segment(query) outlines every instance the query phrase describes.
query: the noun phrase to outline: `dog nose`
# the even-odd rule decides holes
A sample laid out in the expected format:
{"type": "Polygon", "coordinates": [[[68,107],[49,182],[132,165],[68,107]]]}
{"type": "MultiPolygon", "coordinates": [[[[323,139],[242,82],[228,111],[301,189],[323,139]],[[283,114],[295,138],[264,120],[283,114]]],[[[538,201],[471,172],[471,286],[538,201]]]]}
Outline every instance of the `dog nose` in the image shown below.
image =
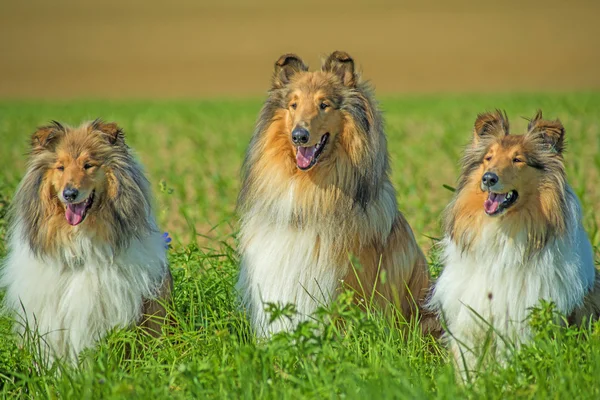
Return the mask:
{"type": "Polygon", "coordinates": [[[78,190],[74,188],[70,187],[68,187],[64,189],[63,194],[63,198],[67,201],[71,202],[73,201],[77,198],[78,194],[78,190]]]}
{"type": "Polygon", "coordinates": [[[493,187],[499,180],[499,177],[494,173],[490,172],[486,172],[483,176],[482,178],[482,182],[483,186],[485,186],[489,188],[493,187]]]}
{"type": "Polygon", "coordinates": [[[292,140],[294,144],[298,145],[302,144],[306,144],[309,140],[309,136],[310,136],[309,132],[305,128],[297,127],[292,131],[292,140]]]}

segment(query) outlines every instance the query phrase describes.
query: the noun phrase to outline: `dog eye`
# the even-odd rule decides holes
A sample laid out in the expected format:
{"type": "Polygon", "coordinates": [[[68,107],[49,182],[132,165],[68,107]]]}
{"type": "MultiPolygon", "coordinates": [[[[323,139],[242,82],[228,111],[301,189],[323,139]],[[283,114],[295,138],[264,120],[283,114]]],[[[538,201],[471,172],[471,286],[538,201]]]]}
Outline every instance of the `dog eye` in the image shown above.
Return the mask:
{"type": "Polygon", "coordinates": [[[295,110],[297,107],[297,103],[293,102],[295,103],[290,104],[290,107],[295,110]]]}
{"type": "Polygon", "coordinates": [[[62,171],[64,171],[64,166],[59,166],[58,165],[57,170],[62,171]]]}
{"type": "Polygon", "coordinates": [[[91,168],[94,166],[89,163],[87,163],[84,165],[84,169],[86,169],[86,170],[91,168]]]}
{"type": "Polygon", "coordinates": [[[490,161],[492,158],[492,156],[486,156],[485,159],[485,161],[490,161]]]}
{"type": "Polygon", "coordinates": [[[521,163],[524,161],[521,158],[517,157],[516,156],[513,160],[514,163],[521,163]]]}
{"type": "Polygon", "coordinates": [[[321,102],[320,106],[321,110],[325,110],[325,109],[330,106],[324,102],[321,102]]]}

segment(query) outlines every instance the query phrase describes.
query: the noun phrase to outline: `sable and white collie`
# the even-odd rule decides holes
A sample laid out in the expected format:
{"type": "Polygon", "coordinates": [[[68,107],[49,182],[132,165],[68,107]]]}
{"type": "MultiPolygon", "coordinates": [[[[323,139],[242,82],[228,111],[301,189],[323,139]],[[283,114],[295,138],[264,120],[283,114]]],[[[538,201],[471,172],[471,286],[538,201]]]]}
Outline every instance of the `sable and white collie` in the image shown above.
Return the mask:
{"type": "Polygon", "coordinates": [[[150,189],[142,170],[125,143],[122,130],[115,124],[98,120],[73,128],[56,123],[40,128],[33,134],[31,153],[26,174],[18,188],[11,206],[8,252],[0,277],[0,285],[6,289],[4,306],[18,317],[14,329],[23,334],[26,325],[40,334],[42,355],[48,362],[60,357],[74,363],[80,351],[91,346],[113,328],[143,324],[156,334],[160,331],[160,323],[165,314],[163,302],[170,298],[172,282],[167,262],[165,242],[152,215],[150,189]]]}
{"type": "Polygon", "coordinates": [[[298,56],[288,53],[277,60],[269,94],[260,114],[244,163],[242,188],[238,205],[241,218],[240,235],[241,271],[237,286],[257,335],[267,336],[278,331],[293,329],[298,322],[307,319],[319,305],[327,305],[344,285],[354,289],[363,300],[375,299],[380,305],[395,304],[408,319],[414,310],[413,305],[424,297],[429,281],[427,263],[415,240],[410,226],[398,210],[395,193],[388,175],[388,157],[382,119],[369,85],[361,80],[354,67],[354,61],[347,53],[336,51],[325,60],[320,71],[311,72],[298,56]],[[290,320],[277,320],[270,324],[264,303],[294,304],[299,315],[290,320]],[[355,257],[356,263],[351,263],[351,256],[355,257]]]}
{"type": "Polygon", "coordinates": [[[505,113],[498,111],[479,115],[475,123],[473,140],[465,152],[461,174],[455,196],[445,212],[445,237],[442,243],[445,267],[434,288],[431,304],[447,324],[446,337],[459,368],[473,369],[491,344],[496,349],[488,354],[504,359],[504,339],[518,345],[529,338],[530,332],[527,319],[531,308],[543,300],[554,302],[558,311],[568,316],[571,323],[579,323],[586,317],[598,314],[600,295],[592,248],[582,225],[580,203],[566,180],[563,157],[565,131],[560,121],[543,120],[541,110],[530,122],[525,135],[509,135],[509,123],[505,113]],[[493,341],[489,342],[490,326],[493,326],[493,341]]]}

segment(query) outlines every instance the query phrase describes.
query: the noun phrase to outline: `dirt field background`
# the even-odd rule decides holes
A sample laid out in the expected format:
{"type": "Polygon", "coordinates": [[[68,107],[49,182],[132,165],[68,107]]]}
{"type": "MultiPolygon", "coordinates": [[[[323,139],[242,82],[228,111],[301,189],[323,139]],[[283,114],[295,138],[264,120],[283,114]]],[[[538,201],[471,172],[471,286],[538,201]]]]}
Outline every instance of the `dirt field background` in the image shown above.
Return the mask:
{"type": "Polygon", "coordinates": [[[444,1],[440,0],[413,2],[374,0],[359,3],[346,1],[259,1],[225,0],[212,2],[186,0],[164,1],[84,1],[0,0],[0,98],[188,98],[260,96],[267,89],[273,62],[284,52],[297,52],[315,68],[321,56],[335,49],[346,50],[352,54],[380,93],[552,91],[590,90],[600,89],[600,1],[444,1]]]}

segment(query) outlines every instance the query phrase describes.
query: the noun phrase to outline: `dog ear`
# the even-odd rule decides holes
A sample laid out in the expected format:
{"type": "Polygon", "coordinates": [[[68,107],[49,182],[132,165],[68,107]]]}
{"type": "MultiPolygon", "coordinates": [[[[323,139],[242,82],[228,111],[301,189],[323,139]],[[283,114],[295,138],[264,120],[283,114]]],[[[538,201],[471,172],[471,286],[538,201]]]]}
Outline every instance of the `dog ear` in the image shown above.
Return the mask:
{"type": "Polygon", "coordinates": [[[334,51],[323,63],[322,70],[326,72],[332,72],[337,75],[338,75],[344,85],[350,87],[355,87],[358,79],[356,75],[354,61],[348,53],[341,51],[334,51]]]}
{"type": "Polygon", "coordinates": [[[52,121],[51,125],[44,126],[38,128],[31,138],[31,146],[34,151],[39,150],[52,150],[54,147],[59,137],[66,132],[65,128],[57,121],[52,121]]]}
{"type": "Polygon", "coordinates": [[[542,140],[549,150],[555,153],[562,154],[564,147],[564,143],[565,129],[559,119],[553,121],[543,120],[542,111],[538,110],[535,116],[530,121],[528,125],[528,132],[526,136],[534,138],[538,138],[542,140]]]}
{"type": "Polygon", "coordinates": [[[274,68],[274,72],[272,80],[272,85],[273,89],[280,89],[287,85],[293,75],[299,72],[303,72],[308,71],[308,68],[299,56],[290,53],[282,55],[276,62],[274,68]]]}
{"type": "Polygon", "coordinates": [[[482,139],[494,137],[501,138],[509,134],[509,122],[505,112],[501,110],[497,110],[494,112],[479,114],[474,125],[474,136],[473,140],[474,144],[478,144],[482,139]]]}
{"type": "Polygon", "coordinates": [[[101,119],[97,119],[92,123],[91,128],[92,130],[101,132],[106,138],[110,144],[114,145],[118,142],[122,144],[124,141],[124,134],[121,128],[119,128],[117,124],[113,122],[108,123],[101,120],[101,119]]]}

